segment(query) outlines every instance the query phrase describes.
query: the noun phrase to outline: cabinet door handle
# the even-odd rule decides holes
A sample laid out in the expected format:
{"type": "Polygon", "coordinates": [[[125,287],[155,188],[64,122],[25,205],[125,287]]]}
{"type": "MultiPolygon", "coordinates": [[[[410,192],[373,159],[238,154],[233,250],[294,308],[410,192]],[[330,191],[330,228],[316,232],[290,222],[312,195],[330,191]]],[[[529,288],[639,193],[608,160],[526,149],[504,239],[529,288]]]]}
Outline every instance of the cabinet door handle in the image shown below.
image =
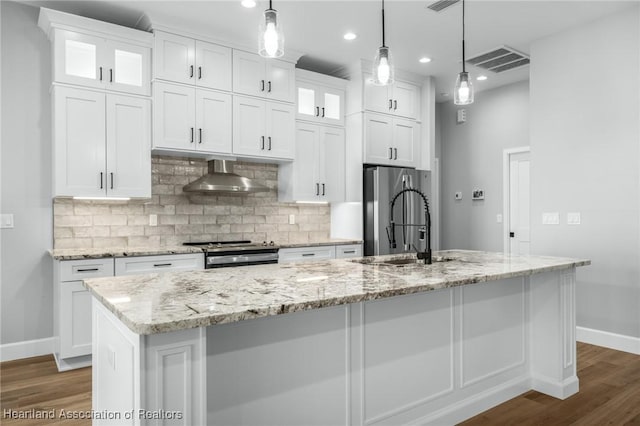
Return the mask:
{"type": "Polygon", "coordinates": [[[268,92],[272,92],[271,91],[272,84],[270,80],[268,83],[268,92]]]}
{"type": "Polygon", "coordinates": [[[193,143],[194,141],[194,127],[191,127],[190,130],[190,143],[193,143]]]}
{"type": "Polygon", "coordinates": [[[113,83],[114,74],[113,69],[110,68],[110,83],[113,83]]]}
{"type": "Polygon", "coordinates": [[[317,105],[316,107],[316,116],[319,116],[320,114],[320,109],[317,105]]]}
{"type": "Polygon", "coordinates": [[[265,80],[261,80],[261,91],[263,91],[264,93],[265,87],[265,80]]]}
{"type": "Polygon", "coordinates": [[[198,79],[202,79],[202,68],[200,65],[198,68],[198,79]]]}
{"type": "Polygon", "coordinates": [[[394,158],[396,161],[398,158],[398,152],[397,148],[394,148],[395,155],[394,158]]]}
{"type": "Polygon", "coordinates": [[[103,180],[103,172],[100,172],[100,189],[104,189],[103,180]]]}
{"type": "Polygon", "coordinates": [[[394,111],[397,110],[397,100],[394,100],[394,111]]]}
{"type": "Polygon", "coordinates": [[[357,252],[354,250],[346,250],[342,252],[345,254],[354,254],[357,252]]]}
{"type": "Polygon", "coordinates": [[[322,196],[325,196],[325,183],[322,183],[322,196]]]}
{"type": "Polygon", "coordinates": [[[110,174],[110,189],[114,190],[114,174],[112,171],[110,174]]]}
{"type": "Polygon", "coordinates": [[[316,196],[319,196],[319,183],[316,183],[316,196]]]}
{"type": "Polygon", "coordinates": [[[323,106],[322,111],[322,117],[325,117],[325,109],[323,106]]]}
{"type": "Polygon", "coordinates": [[[190,65],[190,78],[193,78],[194,76],[194,66],[192,65],[190,65]]]}
{"type": "Polygon", "coordinates": [[[272,139],[270,135],[268,138],[268,149],[270,152],[272,145],[272,139]]]}
{"type": "Polygon", "coordinates": [[[261,150],[264,150],[265,148],[265,136],[261,136],[261,150]]]}
{"type": "Polygon", "coordinates": [[[199,142],[197,143],[202,144],[202,128],[200,128],[198,129],[199,133],[199,142]]]}
{"type": "Polygon", "coordinates": [[[155,264],[152,266],[157,267],[167,267],[172,266],[172,263],[158,263],[160,264],[155,264]]]}
{"type": "Polygon", "coordinates": [[[390,111],[393,107],[393,100],[391,99],[389,99],[389,109],[390,111]]]}
{"type": "Polygon", "coordinates": [[[85,269],[77,269],[77,272],[95,272],[99,271],[99,268],[89,268],[85,269]]]}
{"type": "Polygon", "coordinates": [[[315,256],[315,253],[303,253],[302,256],[304,257],[308,257],[315,256]]]}
{"type": "Polygon", "coordinates": [[[393,148],[389,148],[389,159],[393,159],[393,148]]]}
{"type": "Polygon", "coordinates": [[[103,79],[103,68],[101,67],[99,67],[99,80],[102,81],[103,79]]]}

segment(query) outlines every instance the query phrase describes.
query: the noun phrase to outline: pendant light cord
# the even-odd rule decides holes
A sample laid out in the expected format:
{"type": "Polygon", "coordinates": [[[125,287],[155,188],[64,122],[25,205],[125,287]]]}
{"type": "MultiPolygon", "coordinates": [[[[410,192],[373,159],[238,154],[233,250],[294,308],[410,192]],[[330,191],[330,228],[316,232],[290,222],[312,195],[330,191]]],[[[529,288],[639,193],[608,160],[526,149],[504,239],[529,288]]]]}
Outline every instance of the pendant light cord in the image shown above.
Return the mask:
{"type": "Polygon", "coordinates": [[[384,4],[384,0],[382,0],[382,46],[385,47],[386,47],[385,42],[385,21],[384,4]]]}
{"type": "Polygon", "coordinates": [[[269,9],[267,10],[273,10],[272,5],[272,0],[269,0],[269,9]]]}
{"type": "Polygon", "coordinates": [[[463,72],[466,72],[465,59],[465,0],[462,0],[462,58],[463,72]]]}

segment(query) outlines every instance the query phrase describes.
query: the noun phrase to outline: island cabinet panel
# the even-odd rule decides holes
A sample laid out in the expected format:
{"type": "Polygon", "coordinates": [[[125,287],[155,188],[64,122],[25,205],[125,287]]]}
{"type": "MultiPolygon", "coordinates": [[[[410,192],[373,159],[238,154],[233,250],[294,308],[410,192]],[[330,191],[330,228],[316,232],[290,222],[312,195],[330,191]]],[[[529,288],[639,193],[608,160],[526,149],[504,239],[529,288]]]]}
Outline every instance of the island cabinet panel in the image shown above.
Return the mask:
{"type": "Polygon", "coordinates": [[[207,335],[207,388],[208,408],[207,425],[344,425],[348,411],[348,373],[349,369],[348,348],[348,307],[340,306],[218,326],[210,328],[207,335]]]}

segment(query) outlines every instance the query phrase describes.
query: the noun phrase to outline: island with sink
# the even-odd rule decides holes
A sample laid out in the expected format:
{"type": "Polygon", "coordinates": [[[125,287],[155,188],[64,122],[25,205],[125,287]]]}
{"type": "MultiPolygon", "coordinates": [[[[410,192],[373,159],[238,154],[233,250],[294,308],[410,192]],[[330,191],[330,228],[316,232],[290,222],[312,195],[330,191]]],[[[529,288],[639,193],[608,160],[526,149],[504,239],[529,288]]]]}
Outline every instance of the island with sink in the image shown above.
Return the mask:
{"type": "Polygon", "coordinates": [[[83,282],[93,295],[93,411],[110,415],[94,419],[94,424],[279,425],[328,425],[445,424],[456,423],[531,389],[562,399],[577,392],[575,324],[575,268],[591,264],[588,260],[455,250],[434,252],[431,265],[411,254],[336,260],[91,279],[83,282]]]}

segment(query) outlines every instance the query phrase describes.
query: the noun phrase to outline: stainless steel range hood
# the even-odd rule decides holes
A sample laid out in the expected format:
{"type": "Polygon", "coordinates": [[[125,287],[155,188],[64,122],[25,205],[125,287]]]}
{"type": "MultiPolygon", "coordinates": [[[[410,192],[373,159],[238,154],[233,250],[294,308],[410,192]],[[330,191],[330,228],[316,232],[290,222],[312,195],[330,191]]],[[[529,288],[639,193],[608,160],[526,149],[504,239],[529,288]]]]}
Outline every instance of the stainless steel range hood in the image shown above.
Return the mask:
{"type": "Polygon", "coordinates": [[[227,171],[227,164],[225,160],[212,160],[208,162],[208,173],[202,177],[184,186],[183,191],[187,193],[215,194],[238,195],[242,195],[260,192],[266,192],[271,189],[250,179],[227,171]]]}

